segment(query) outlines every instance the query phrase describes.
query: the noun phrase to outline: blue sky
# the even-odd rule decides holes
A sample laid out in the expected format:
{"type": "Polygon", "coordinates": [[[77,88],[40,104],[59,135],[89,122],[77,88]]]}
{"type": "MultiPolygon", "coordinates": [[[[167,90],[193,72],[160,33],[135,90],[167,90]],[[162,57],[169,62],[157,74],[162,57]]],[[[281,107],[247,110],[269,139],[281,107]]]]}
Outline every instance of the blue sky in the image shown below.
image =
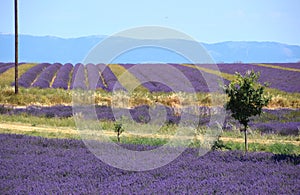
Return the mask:
{"type": "MultiPolygon", "coordinates": [[[[187,0],[183,1],[165,0],[128,0],[124,1],[120,0],[108,0],[104,1],[98,0],[19,0],[19,33],[24,34],[44,36],[48,35],[66,38],[93,35],[110,35],[129,28],[150,25],[155,25],[167,27],[186,33],[195,39],[202,42],[212,43],[226,41],[273,41],[296,45],[300,45],[300,1],[296,0],[253,0],[249,1],[227,0],[208,0],[204,1],[198,0],[187,0]]],[[[13,0],[0,0],[0,33],[8,34],[14,32],[13,4],[13,0]]]]}

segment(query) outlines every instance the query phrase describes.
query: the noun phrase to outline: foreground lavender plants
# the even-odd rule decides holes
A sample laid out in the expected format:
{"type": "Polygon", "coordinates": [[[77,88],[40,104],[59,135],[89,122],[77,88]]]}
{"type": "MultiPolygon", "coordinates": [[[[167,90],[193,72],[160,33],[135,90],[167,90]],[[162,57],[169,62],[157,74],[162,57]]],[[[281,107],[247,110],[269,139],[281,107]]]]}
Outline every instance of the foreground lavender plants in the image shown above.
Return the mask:
{"type": "MultiPolygon", "coordinates": [[[[142,172],[125,171],[111,167],[97,159],[85,146],[81,141],[62,139],[47,139],[39,137],[32,137],[21,135],[0,134],[0,194],[7,194],[121,194],[164,194],[168,193],[189,194],[300,194],[300,158],[295,156],[277,155],[269,153],[248,153],[245,157],[241,151],[219,152],[215,151],[199,157],[197,149],[188,149],[170,164],[150,171],[142,172]]],[[[136,150],[150,150],[151,146],[131,145],[125,147],[136,150]]]]}

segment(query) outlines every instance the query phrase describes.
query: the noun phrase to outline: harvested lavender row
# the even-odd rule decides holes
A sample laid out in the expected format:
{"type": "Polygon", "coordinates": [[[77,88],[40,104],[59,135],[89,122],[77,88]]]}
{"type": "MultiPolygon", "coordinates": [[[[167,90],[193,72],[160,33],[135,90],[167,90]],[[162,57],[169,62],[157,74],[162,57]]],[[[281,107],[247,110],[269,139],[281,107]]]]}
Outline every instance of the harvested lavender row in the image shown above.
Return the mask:
{"type": "Polygon", "coordinates": [[[125,89],[120,83],[117,78],[108,66],[103,64],[99,64],[97,65],[101,72],[101,74],[103,78],[106,85],[106,87],[104,89],[110,92],[117,90],[125,90],[125,89]]]}
{"type": "Polygon", "coordinates": [[[49,63],[41,63],[31,68],[26,72],[19,78],[19,86],[27,88],[29,88],[40,73],[50,65],[49,63]]]}
{"type": "MultiPolygon", "coordinates": [[[[293,71],[289,71],[272,68],[264,67],[251,64],[218,64],[218,66],[221,72],[223,72],[233,74],[236,72],[238,72],[242,74],[246,74],[244,73],[249,70],[253,70],[256,72],[260,71],[261,75],[261,76],[259,80],[262,84],[264,82],[268,82],[270,83],[270,87],[273,88],[279,89],[288,92],[300,92],[300,72],[293,71]]],[[[211,67],[210,65],[200,65],[199,66],[208,68],[212,68],[211,67]]]]}
{"type": "Polygon", "coordinates": [[[86,83],[85,70],[85,69],[84,65],[79,63],[80,64],[76,64],[74,70],[72,77],[71,86],[70,88],[73,89],[87,89],[86,83]]]}
{"type": "Polygon", "coordinates": [[[61,67],[57,73],[56,77],[52,85],[52,88],[57,88],[68,89],[68,86],[70,78],[70,74],[73,68],[73,65],[69,63],[67,63],[61,67]]]}
{"type": "MultiPolygon", "coordinates": [[[[170,163],[160,168],[142,172],[126,171],[112,167],[98,159],[89,151],[81,140],[59,139],[50,139],[20,135],[0,134],[0,168],[0,188],[1,194],[164,194],[168,193],[173,194],[293,194],[300,194],[300,181],[299,156],[277,155],[269,153],[249,153],[245,154],[241,151],[230,151],[226,152],[214,151],[208,153],[203,156],[198,156],[199,149],[188,148],[177,158],[170,163]]],[[[137,151],[152,150],[154,146],[135,145],[123,144],[122,147],[137,151]]],[[[110,149],[111,145],[103,143],[103,147],[110,149]]]]}
{"type": "Polygon", "coordinates": [[[62,64],[58,63],[54,63],[54,64],[49,66],[40,74],[38,78],[32,85],[32,87],[45,88],[49,88],[54,76],[55,76],[56,72],[62,67],[62,64]]]}

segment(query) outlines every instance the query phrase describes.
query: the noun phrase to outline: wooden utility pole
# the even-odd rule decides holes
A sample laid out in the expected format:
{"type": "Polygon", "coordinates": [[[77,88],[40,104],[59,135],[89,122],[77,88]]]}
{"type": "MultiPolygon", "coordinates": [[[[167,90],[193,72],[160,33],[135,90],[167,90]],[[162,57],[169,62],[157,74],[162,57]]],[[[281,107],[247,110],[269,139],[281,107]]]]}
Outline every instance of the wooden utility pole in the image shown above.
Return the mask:
{"type": "Polygon", "coordinates": [[[14,0],[14,6],[15,22],[15,94],[18,94],[18,65],[18,0],[14,0]]]}

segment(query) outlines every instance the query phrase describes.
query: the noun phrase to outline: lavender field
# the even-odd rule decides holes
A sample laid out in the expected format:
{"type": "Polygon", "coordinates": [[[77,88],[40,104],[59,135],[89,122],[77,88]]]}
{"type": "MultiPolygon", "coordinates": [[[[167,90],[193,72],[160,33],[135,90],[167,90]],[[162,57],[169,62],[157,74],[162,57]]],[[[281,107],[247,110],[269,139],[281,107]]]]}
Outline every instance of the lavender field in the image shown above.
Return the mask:
{"type": "MultiPolygon", "coordinates": [[[[58,63],[51,64],[45,63],[41,63],[30,69],[22,75],[20,75],[20,86],[27,88],[33,87],[42,88],[51,88],[74,89],[78,88],[83,89],[101,89],[107,91],[112,91],[114,86],[116,90],[124,90],[124,88],[117,78],[112,69],[113,66],[106,66],[102,64],[95,65],[90,63],[86,66],[79,64],[72,66],[72,64],[67,64],[63,65],[58,63]],[[75,76],[77,77],[76,82],[75,81],[75,76]]],[[[300,64],[294,63],[288,64],[275,64],[273,65],[284,69],[281,69],[259,66],[255,64],[219,64],[216,66],[221,72],[233,75],[235,72],[239,72],[243,74],[248,70],[253,70],[261,73],[261,78],[260,80],[262,83],[266,82],[270,83],[270,88],[278,89],[287,92],[300,92],[300,64]],[[291,70],[283,68],[294,68],[291,70]]],[[[176,89],[188,92],[193,91],[202,92],[214,91],[218,89],[208,89],[207,82],[215,82],[219,80],[223,80],[225,84],[228,84],[229,80],[207,72],[179,64],[167,64],[177,70],[178,70],[188,79],[191,84],[193,89],[186,88],[182,89],[180,81],[176,80],[177,75],[164,74],[157,76],[161,80],[169,80],[177,85],[176,89]]],[[[139,80],[142,85],[151,92],[171,92],[170,88],[160,83],[153,81],[146,82],[149,75],[158,74],[155,70],[163,64],[142,64],[138,66],[140,68],[132,68],[135,64],[120,64],[139,80]]],[[[13,64],[6,63],[0,64],[0,74],[13,67],[13,64]]],[[[197,66],[216,70],[216,68],[210,65],[202,65],[197,65],[197,66]]]]}
{"type": "MultiPolygon", "coordinates": [[[[100,64],[41,63],[32,65],[21,63],[19,67],[22,72],[19,76],[20,94],[14,97],[13,63],[0,63],[0,194],[300,194],[300,188],[300,84],[300,63],[248,64],[218,64],[214,66],[206,64],[191,65],[183,64],[167,64],[173,71],[164,71],[163,64],[114,64],[110,65],[100,64]],[[243,143],[239,141],[242,137],[239,123],[231,118],[229,113],[225,113],[224,123],[220,125],[222,133],[214,144],[215,148],[204,155],[199,157],[199,149],[196,144],[189,147],[177,158],[167,165],[148,171],[127,171],[110,166],[97,158],[79,137],[64,134],[64,128],[73,132],[77,130],[74,121],[77,113],[74,114],[72,104],[72,92],[96,91],[95,109],[96,119],[102,122],[115,137],[113,126],[117,121],[118,116],[129,115],[138,125],[147,125],[151,119],[152,105],[159,104],[166,113],[164,126],[170,129],[181,123],[187,124],[197,118],[199,128],[209,128],[211,116],[215,116],[218,109],[222,110],[222,105],[213,108],[208,92],[218,95],[220,91],[219,85],[208,86],[208,83],[219,83],[228,84],[237,72],[244,74],[248,69],[261,72],[260,83],[268,82],[267,92],[275,97],[269,108],[264,108],[262,116],[251,117],[249,139],[249,151],[246,155],[243,151],[243,143]],[[126,81],[141,85],[129,100],[130,104],[121,104],[127,98],[124,94],[130,87],[126,81]],[[178,112],[178,105],[191,103],[195,103],[196,112],[191,114],[186,106],[187,117],[183,119],[182,112],[178,112]],[[187,94],[196,92],[199,102],[194,102],[187,94]],[[113,95],[115,91],[118,105],[112,110],[113,95]],[[128,69],[127,80],[122,80],[120,76],[128,69]],[[217,74],[215,70],[220,70],[222,74],[217,74]],[[183,76],[188,79],[182,81],[183,76]]],[[[122,135],[120,145],[132,151],[144,151],[156,148],[164,142],[139,142],[122,135]]]]}
{"type": "MultiPolygon", "coordinates": [[[[22,135],[10,135],[0,134],[0,176],[1,180],[0,187],[1,194],[125,194],[163,194],[167,192],[171,194],[298,194],[300,190],[300,157],[285,155],[276,155],[269,153],[249,153],[245,155],[239,151],[221,152],[215,151],[199,157],[196,149],[188,149],[171,163],[160,168],[144,172],[126,171],[111,167],[98,159],[89,151],[81,141],[60,139],[47,139],[39,137],[30,137],[22,135]]],[[[148,150],[152,147],[139,145],[127,145],[126,147],[136,150],[148,150]]]]}

